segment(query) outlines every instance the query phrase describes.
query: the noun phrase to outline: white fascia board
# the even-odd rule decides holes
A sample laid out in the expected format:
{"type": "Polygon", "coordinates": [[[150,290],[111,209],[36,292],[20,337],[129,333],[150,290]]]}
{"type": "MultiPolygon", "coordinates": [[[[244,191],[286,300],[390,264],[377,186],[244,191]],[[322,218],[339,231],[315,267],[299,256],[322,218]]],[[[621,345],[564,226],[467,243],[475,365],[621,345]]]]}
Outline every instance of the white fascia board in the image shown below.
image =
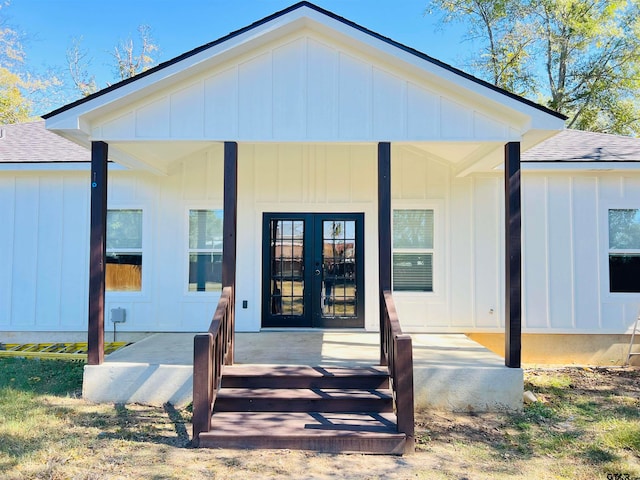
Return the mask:
{"type": "MultiPolygon", "coordinates": [[[[521,164],[521,170],[531,172],[601,172],[624,171],[633,171],[640,172],[640,161],[636,162],[568,162],[557,161],[549,162],[540,161],[536,162],[529,162],[523,161],[521,164]]],[[[495,170],[502,170],[502,165],[500,168],[495,170]]]]}

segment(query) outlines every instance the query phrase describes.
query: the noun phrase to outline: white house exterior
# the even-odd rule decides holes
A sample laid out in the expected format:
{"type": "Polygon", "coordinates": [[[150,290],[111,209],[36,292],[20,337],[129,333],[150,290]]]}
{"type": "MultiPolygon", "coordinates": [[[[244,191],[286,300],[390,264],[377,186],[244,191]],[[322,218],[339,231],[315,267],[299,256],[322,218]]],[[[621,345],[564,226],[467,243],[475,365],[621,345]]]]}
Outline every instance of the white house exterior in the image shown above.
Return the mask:
{"type": "MultiPolygon", "coordinates": [[[[519,144],[522,151],[522,328],[524,333],[591,334],[627,334],[637,313],[640,293],[611,293],[609,281],[609,209],[640,209],[640,155],[614,163],[605,158],[576,161],[555,157],[556,149],[549,139],[564,129],[561,115],[497,89],[459,71],[304,2],[129,80],[46,115],[46,129],[70,140],[65,148],[49,148],[15,160],[11,136],[28,135],[30,145],[62,140],[35,124],[6,126],[0,144],[0,251],[11,252],[0,266],[0,330],[4,332],[80,332],[87,331],[90,233],[91,153],[77,148],[99,142],[109,146],[107,257],[119,259],[136,278],[107,287],[104,310],[125,309],[126,321],[118,326],[119,332],[198,331],[206,329],[220,294],[218,275],[223,197],[224,142],[237,144],[237,234],[236,331],[257,331],[270,327],[349,327],[379,329],[378,173],[379,143],[390,144],[394,295],[403,328],[410,332],[503,333],[508,315],[505,310],[505,144],[519,144]],[[332,290],[328,266],[330,256],[339,273],[332,290]],[[267,272],[275,263],[269,255],[279,256],[280,270],[267,272]]],[[[638,152],[637,140],[629,140],[629,148],[638,152]]]]}

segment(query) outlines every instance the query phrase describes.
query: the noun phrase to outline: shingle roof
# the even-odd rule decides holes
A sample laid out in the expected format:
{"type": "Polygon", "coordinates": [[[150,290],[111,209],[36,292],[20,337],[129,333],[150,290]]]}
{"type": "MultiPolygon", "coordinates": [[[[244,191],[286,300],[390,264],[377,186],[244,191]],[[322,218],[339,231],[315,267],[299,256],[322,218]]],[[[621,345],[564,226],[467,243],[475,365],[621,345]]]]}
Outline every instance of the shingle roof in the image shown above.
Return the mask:
{"type": "Polygon", "coordinates": [[[526,162],[640,162],[640,139],[616,135],[567,129],[530,149],[522,153],[521,160],[526,162]]]}
{"type": "Polygon", "coordinates": [[[0,125],[0,163],[48,163],[71,162],[90,162],[91,158],[90,151],[46,129],[44,120],[29,123],[0,125]]]}

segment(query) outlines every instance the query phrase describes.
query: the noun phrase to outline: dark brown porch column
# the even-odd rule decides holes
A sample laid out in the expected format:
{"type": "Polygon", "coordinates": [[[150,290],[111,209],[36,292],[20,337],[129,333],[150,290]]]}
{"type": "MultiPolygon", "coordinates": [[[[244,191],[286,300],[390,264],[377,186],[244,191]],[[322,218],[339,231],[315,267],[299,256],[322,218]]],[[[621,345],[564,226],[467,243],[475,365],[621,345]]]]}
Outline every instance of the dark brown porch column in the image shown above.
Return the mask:
{"type": "MultiPolygon", "coordinates": [[[[384,307],[381,292],[385,290],[391,290],[392,286],[391,233],[391,146],[389,142],[380,142],[378,145],[378,228],[379,266],[379,293],[378,291],[380,306],[380,331],[382,336],[383,329],[382,322],[384,307]]],[[[382,337],[381,339],[380,365],[386,365],[386,360],[382,345],[382,337]]]]}
{"type": "Polygon", "coordinates": [[[505,265],[506,269],[505,284],[506,288],[505,297],[505,363],[507,367],[520,368],[521,364],[521,185],[520,162],[520,142],[510,142],[505,145],[505,231],[506,235],[505,248],[505,265]]]}
{"type": "Polygon", "coordinates": [[[89,292],[88,341],[88,365],[98,365],[104,362],[104,327],[106,248],[107,187],[107,170],[108,146],[105,142],[95,141],[91,143],[91,179],[90,236],[89,292]]]}
{"type": "MultiPolygon", "coordinates": [[[[237,229],[237,188],[238,166],[238,146],[236,142],[224,142],[224,169],[223,228],[223,248],[222,271],[222,287],[232,286],[233,290],[232,306],[233,312],[232,319],[235,318],[236,261],[237,229]]],[[[234,347],[235,343],[232,338],[232,346],[228,355],[228,364],[234,364],[234,347]]],[[[235,337],[235,324],[231,325],[231,335],[235,337]]],[[[231,323],[236,323],[233,319],[231,323]]]]}
{"type": "Polygon", "coordinates": [[[223,222],[223,252],[222,275],[222,287],[231,286],[235,289],[236,273],[236,239],[237,217],[237,165],[238,147],[236,142],[225,142],[224,147],[224,177],[223,222]]]}

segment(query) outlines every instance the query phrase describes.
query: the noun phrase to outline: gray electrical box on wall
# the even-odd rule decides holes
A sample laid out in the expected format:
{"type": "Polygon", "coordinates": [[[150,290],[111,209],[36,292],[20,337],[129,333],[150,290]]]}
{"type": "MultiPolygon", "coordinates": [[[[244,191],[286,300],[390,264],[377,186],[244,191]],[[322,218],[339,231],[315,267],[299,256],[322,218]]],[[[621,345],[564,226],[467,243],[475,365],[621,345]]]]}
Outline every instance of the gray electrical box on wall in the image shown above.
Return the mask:
{"type": "Polygon", "coordinates": [[[122,308],[118,307],[120,308],[115,308],[111,309],[111,316],[110,318],[111,322],[116,323],[125,323],[126,321],[126,309],[122,308]]]}

